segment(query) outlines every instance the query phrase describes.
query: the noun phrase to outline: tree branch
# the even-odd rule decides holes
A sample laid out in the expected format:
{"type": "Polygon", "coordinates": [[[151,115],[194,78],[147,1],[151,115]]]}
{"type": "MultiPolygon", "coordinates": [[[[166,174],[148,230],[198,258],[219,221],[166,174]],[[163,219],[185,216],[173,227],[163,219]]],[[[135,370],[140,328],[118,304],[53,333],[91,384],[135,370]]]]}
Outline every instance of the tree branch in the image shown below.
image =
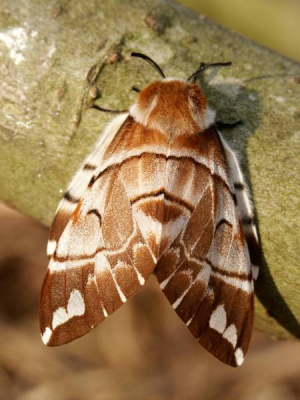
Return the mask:
{"type": "Polygon", "coordinates": [[[130,51],[143,52],[155,59],[167,74],[173,76],[188,77],[198,68],[201,62],[234,62],[231,68],[207,71],[202,84],[210,103],[218,112],[218,119],[226,123],[242,120],[243,124],[224,132],[227,139],[240,155],[241,163],[253,195],[264,256],[261,274],[256,288],[258,296],[256,326],[278,337],[300,337],[299,247],[300,184],[299,179],[300,129],[300,65],[251,42],[194,13],[167,1],[153,0],[137,1],[121,0],[49,1],[29,0],[25,3],[14,0],[2,0],[0,22],[0,92],[1,200],[49,226],[64,188],[82,160],[91,149],[96,139],[111,116],[91,108],[93,101],[103,108],[124,109],[136,98],[131,86],[142,88],[158,76],[146,63],[130,58],[130,51]]]}

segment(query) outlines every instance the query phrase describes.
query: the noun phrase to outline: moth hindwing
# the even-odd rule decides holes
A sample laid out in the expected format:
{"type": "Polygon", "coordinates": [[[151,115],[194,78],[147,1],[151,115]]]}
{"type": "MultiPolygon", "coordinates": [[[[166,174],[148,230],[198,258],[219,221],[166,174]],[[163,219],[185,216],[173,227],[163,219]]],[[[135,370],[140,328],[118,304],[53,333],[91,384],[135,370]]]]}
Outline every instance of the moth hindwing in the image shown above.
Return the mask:
{"type": "Polygon", "coordinates": [[[118,116],[107,126],[94,150],[74,177],[59,206],[51,229],[48,247],[49,265],[42,292],[40,306],[40,321],[42,337],[45,344],[52,346],[64,344],[85,334],[123,304],[141,288],[151,273],[155,273],[162,289],[174,309],[198,341],[221,361],[233,366],[241,365],[248,347],[253,327],[253,277],[257,275],[258,259],[258,241],[250,204],[240,168],[233,152],[217,130],[214,122],[215,114],[209,107],[193,73],[189,81],[166,78],[151,83],[137,95],[137,99],[128,112],[118,116]]]}

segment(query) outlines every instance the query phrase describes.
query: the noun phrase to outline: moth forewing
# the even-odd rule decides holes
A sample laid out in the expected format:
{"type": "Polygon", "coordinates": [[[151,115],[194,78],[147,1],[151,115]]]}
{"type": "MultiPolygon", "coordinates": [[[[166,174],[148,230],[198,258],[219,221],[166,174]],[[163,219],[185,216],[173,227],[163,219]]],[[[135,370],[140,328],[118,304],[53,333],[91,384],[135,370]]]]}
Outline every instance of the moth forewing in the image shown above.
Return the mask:
{"type": "Polygon", "coordinates": [[[253,280],[246,238],[249,237],[249,230],[244,232],[245,216],[250,206],[246,192],[238,192],[243,180],[236,158],[228,146],[219,135],[214,125],[214,111],[209,108],[198,84],[181,80],[165,78],[161,69],[146,56],[141,56],[153,65],[163,77],[160,81],[153,82],[140,92],[129,113],[116,118],[104,132],[94,151],[87,159],[71,183],[60,204],[51,230],[48,248],[50,261],[41,296],[40,317],[43,340],[46,345],[60,345],[85,334],[135,294],[154,270],[161,287],[174,309],[200,343],[223,362],[235,366],[242,364],[250,340],[253,322],[253,280]]]}
{"type": "Polygon", "coordinates": [[[116,152],[124,150],[119,144],[119,137],[115,137],[116,132],[120,135],[125,134],[132,120],[123,115],[110,125],[115,131],[107,130],[102,140],[102,145],[97,147],[74,178],[58,209],[50,235],[50,261],[41,296],[40,319],[43,341],[48,345],[60,345],[81,336],[90,330],[133,295],[144,283],[154,267],[153,258],[140,233],[135,220],[132,215],[132,209],[121,178],[122,161],[115,165],[111,157],[106,169],[101,167],[112,147],[117,147],[116,152]],[[81,183],[86,188],[76,202],[68,200],[71,192],[74,198],[78,193],[76,189],[81,183]],[[97,168],[84,168],[93,164],[97,168]],[[87,183],[86,174],[90,177],[87,183]]]}

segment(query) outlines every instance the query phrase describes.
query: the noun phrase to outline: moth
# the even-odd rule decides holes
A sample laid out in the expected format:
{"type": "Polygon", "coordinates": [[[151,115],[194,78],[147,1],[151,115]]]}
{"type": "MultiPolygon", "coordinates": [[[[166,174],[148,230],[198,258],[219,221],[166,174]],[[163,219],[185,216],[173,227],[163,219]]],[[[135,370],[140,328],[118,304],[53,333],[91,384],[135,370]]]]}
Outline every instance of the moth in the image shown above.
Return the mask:
{"type": "Polygon", "coordinates": [[[139,92],[136,100],[129,110],[115,117],[102,133],[94,151],[88,156],[70,184],[59,205],[50,233],[47,251],[50,260],[41,295],[40,306],[40,324],[43,343],[50,346],[62,345],[87,333],[133,296],[144,285],[150,274],[155,273],[160,286],[173,308],[201,345],[223,362],[233,366],[242,365],[252,333],[254,310],[253,283],[257,276],[259,243],[245,183],[236,156],[217,129],[215,115],[196,81],[199,74],[208,68],[229,65],[229,63],[202,64],[188,79],[166,78],[161,68],[148,56],[132,52],[132,56],[142,58],[155,68],[162,77],[139,92]]]}

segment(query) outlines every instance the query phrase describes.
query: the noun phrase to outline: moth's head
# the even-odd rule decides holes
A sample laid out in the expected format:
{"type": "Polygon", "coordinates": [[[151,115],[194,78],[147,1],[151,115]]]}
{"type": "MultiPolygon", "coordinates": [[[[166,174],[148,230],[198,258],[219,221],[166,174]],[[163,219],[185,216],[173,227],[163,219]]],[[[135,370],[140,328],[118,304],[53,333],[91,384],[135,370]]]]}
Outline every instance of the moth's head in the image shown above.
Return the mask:
{"type": "Polygon", "coordinates": [[[193,134],[203,130],[213,123],[214,119],[214,112],[208,108],[206,99],[203,94],[198,84],[190,84],[178,79],[166,78],[160,81],[156,81],[150,84],[143,90],[139,94],[135,103],[131,108],[130,112],[137,121],[151,129],[158,130],[171,135],[189,134],[193,134]]]}
{"type": "Polygon", "coordinates": [[[228,63],[209,64],[211,65],[202,64],[199,69],[186,80],[170,78],[166,78],[160,67],[152,60],[147,56],[137,53],[132,53],[133,56],[140,57],[144,59],[157,69],[162,77],[160,81],[154,81],[139,93],[136,102],[130,109],[130,113],[135,119],[135,120],[148,128],[161,131],[171,136],[185,134],[193,134],[198,133],[206,129],[213,124],[215,117],[215,112],[208,107],[206,99],[202,92],[200,87],[196,82],[197,75],[206,68],[219,65],[228,65],[228,63]]]}

